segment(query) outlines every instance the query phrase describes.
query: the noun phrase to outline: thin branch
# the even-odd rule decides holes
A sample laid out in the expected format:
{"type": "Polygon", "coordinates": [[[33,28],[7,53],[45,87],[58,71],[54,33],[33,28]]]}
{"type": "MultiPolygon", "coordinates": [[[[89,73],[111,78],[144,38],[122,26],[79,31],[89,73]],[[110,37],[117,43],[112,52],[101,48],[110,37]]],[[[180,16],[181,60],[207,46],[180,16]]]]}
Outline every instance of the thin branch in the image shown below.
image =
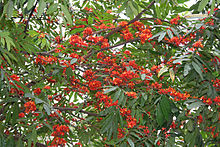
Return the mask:
{"type": "MultiPolygon", "coordinates": [[[[138,14],[135,18],[130,21],[129,21],[127,25],[129,25],[135,22],[136,21],[138,21],[145,12],[149,10],[148,9],[155,3],[155,0],[153,0],[145,9],[138,14]]],[[[120,26],[118,27],[117,27],[104,36],[104,38],[107,38],[111,35],[123,29],[125,27],[120,26]]],[[[91,48],[88,52],[88,55],[87,55],[83,57],[84,59],[90,57],[92,54],[92,50],[91,48]]],[[[102,42],[100,40],[99,42],[94,45],[98,45],[102,42]]]]}
{"type": "MultiPolygon", "coordinates": [[[[54,107],[52,108],[57,109],[61,111],[75,111],[79,108],[74,108],[60,107],[54,107]]],[[[82,113],[90,115],[90,116],[103,117],[103,115],[99,115],[99,114],[86,111],[82,110],[78,111],[81,112],[82,112],[82,113]]]]}
{"type": "Polygon", "coordinates": [[[132,20],[128,23],[128,25],[131,24],[140,19],[143,14],[147,11],[148,11],[148,10],[155,2],[155,0],[154,0],[141,12],[132,20]]]}
{"type": "MultiPolygon", "coordinates": [[[[138,21],[143,14],[147,11],[148,11],[148,10],[155,2],[155,0],[154,0],[145,8],[147,9],[142,10],[135,18],[130,21],[129,21],[127,25],[129,25],[135,22],[136,21],[138,21]]],[[[120,27],[117,27],[106,35],[104,38],[108,38],[108,37],[116,32],[120,31],[123,27],[119,26],[120,27]]]]}
{"type": "Polygon", "coordinates": [[[163,22],[170,23],[169,21],[157,18],[140,18],[140,20],[157,20],[158,19],[163,22]]]}
{"type": "Polygon", "coordinates": [[[96,53],[110,49],[123,45],[127,44],[128,43],[135,42],[133,41],[137,41],[141,38],[134,38],[134,39],[126,41],[127,42],[123,42],[109,47],[103,48],[95,52],[96,53]]]}
{"type": "Polygon", "coordinates": [[[35,9],[39,0],[37,0],[29,15],[28,20],[27,20],[24,32],[26,34],[29,23],[35,9]]]}

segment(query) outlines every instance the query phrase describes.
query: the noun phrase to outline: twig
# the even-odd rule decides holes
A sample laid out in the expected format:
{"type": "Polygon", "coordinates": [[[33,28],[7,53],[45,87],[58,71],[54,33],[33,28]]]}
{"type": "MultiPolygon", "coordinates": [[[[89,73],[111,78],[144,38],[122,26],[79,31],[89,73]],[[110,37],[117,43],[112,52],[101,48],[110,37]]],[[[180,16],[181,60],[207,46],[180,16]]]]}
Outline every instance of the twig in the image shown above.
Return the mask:
{"type": "MultiPolygon", "coordinates": [[[[61,111],[75,111],[79,108],[74,108],[60,107],[54,107],[52,108],[57,109],[61,111]]],[[[91,116],[102,117],[103,117],[103,115],[99,115],[99,114],[86,111],[82,110],[78,111],[89,115],[91,116]]]]}
{"type": "Polygon", "coordinates": [[[29,15],[28,20],[27,20],[24,32],[26,34],[29,23],[30,20],[32,15],[33,15],[33,13],[36,7],[39,0],[37,0],[29,15]]]}
{"type": "MultiPolygon", "coordinates": [[[[135,22],[136,21],[138,21],[143,14],[147,11],[148,11],[148,10],[155,2],[155,0],[154,0],[145,8],[147,9],[145,9],[138,14],[135,18],[130,21],[129,21],[127,25],[129,25],[135,22]]],[[[111,35],[123,29],[125,27],[120,26],[118,27],[117,27],[110,32],[103,37],[106,38],[107,38],[111,35]]],[[[84,59],[90,57],[92,54],[92,49],[89,50],[87,55],[83,57],[84,59]]],[[[98,45],[102,42],[100,40],[99,42],[94,45],[98,45]]]]}

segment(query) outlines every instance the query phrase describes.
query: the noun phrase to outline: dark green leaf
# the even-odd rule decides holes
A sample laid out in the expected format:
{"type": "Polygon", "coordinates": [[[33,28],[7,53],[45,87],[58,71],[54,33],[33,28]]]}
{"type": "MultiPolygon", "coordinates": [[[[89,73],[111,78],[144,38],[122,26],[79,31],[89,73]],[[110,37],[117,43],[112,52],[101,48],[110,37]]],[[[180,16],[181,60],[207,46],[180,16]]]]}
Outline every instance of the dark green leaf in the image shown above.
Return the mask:
{"type": "Polygon", "coordinates": [[[194,62],[192,62],[193,67],[195,70],[200,76],[203,81],[203,77],[201,68],[194,62]]]}

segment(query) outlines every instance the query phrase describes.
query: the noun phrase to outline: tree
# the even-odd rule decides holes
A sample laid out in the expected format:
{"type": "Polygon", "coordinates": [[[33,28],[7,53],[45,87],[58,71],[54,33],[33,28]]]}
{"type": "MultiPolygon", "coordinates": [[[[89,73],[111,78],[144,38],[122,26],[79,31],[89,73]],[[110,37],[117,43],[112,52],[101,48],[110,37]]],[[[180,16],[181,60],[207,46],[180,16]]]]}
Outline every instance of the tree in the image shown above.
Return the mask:
{"type": "Polygon", "coordinates": [[[88,1],[84,0],[71,2],[67,0],[28,0],[24,1],[10,0],[2,0],[0,4],[0,32],[0,63],[1,67],[0,102],[0,146],[98,146],[132,146],[217,146],[219,142],[219,107],[220,101],[219,92],[220,88],[219,71],[219,32],[220,20],[218,7],[220,0],[203,0],[199,1],[189,8],[183,4],[185,0],[152,0],[148,1],[142,0],[106,0],[88,1]],[[207,16],[201,19],[190,20],[182,15],[188,11],[194,14],[209,12],[207,16]]]}

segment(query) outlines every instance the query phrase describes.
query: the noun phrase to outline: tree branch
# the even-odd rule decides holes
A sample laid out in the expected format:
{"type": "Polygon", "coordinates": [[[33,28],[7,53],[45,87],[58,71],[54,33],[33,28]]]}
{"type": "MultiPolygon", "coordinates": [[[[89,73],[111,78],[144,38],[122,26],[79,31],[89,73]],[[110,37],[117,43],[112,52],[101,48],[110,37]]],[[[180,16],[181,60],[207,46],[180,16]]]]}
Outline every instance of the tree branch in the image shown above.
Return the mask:
{"type": "MultiPolygon", "coordinates": [[[[52,108],[57,109],[61,111],[75,111],[79,108],[74,108],[60,107],[54,107],[52,108]]],[[[78,111],[81,112],[82,112],[82,113],[90,115],[90,116],[103,117],[103,115],[99,115],[99,114],[86,111],[82,110],[78,111]]]]}
{"type": "MultiPolygon", "coordinates": [[[[129,25],[135,22],[136,21],[138,21],[145,12],[149,10],[148,9],[155,3],[155,0],[153,0],[147,7],[138,14],[135,18],[130,21],[129,21],[127,25],[129,25]]],[[[104,38],[107,38],[111,35],[123,29],[123,28],[124,27],[120,26],[118,27],[117,27],[111,31],[107,34],[106,34],[104,38]]],[[[85,58],[83,59],[90,57],[92,54],[92,50],[91,48],[88,52],[88,55],[82,57],[85,58]]],[[[96,45],[98,45],[102,42],[98,41],[100,42],[96,43],[96,45]]]]}
{"type": "Polygon", "coordinates": [[[28,20],[27,20],[24,32],[26,34],[29,23],[30,20],[32,15],[33,15],[33,13],[36,7],[39,0],[37,0],[29,15],[28,20]]]}

